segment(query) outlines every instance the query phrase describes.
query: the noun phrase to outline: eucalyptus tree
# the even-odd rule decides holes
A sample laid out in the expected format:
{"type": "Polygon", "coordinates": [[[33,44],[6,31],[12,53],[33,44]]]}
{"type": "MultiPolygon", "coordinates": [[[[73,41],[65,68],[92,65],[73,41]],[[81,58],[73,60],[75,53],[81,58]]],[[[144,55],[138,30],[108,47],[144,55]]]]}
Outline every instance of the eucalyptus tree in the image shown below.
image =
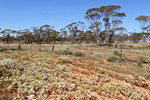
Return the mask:
{"type": "Polygon", "coordinates": [[[62,28],[61,30],[60,28],[59,41],[62,43],[66,41],[68,37],[68,32],[64,29],[66,28],[62,28]]]}
{"type": "Polygon", "coordinates": [[[65,27],[68,31],[70,33],[69,37],[73,44],[74,42],[75,44],[77,37],[77,35],[79,31],[78,26],[79,26],[77,22],[74,22],[70,24],[65,27]]]}
{"type": "Polygon", "coordinates": [[[35,37],[34,36],[30,30],[31,29],[26,29],[22,30],[19,30],[18,33],[17,38],[19,39],[19,43],[22,39],[25,43],[30,44],[34,41],[35,41],[35,37]]]}
{"type": "Polygon", "coordinates": [[[52,43],[56,43],[57,40],[60,33],[61,32],[55,31],[57,30],[52,30],[52,36],[51,34],[52,43]]]}
{"type": "Polygon", "coordinates": [[[7,43],[8,45],[11,39],[11,35],[13,35],[13,30],[9,29],[4,29],[6,30],[1,31],[1,33],[3,37],[4,41],[8,42],[7,43]]]}
{"type": "Polygon", "coordinates": [[[66,26],[65,29],[69,31],[67,32],[70,33],[68,37],[72,42],[73,43],[78,42],[76,43],[81,43],[83,41],[85,30],[86,32],[86,27],[84,23],[85,22],[77,21],[79,22],[74,22],[66,26]]]}
{"type": "Polygon", "coordinates": [[[101,45],[102,41],[100,37],[99,36],[101,30],[102,22],[100,22],[101,16],[99,12],[99,8],[90,8],[92,9],[88,9],[86,13],[85,19],[87,19],[90,23],[90,27],[89,28],[95,33],[96,39],[98,44],[101,45]]]}
{"type": "Polygon", "coordinates": [[[138,21],[142,31],[143,34],[144,32],[147,28],[146,24],[147,24],[149,20],[150,22],[150,17],[148,16],[146,16],[142,15],[137,17],[134,19],[138,21]]]}
{"type": "Polygon", "coordinates": [[[77,36],[77,43],[80,44],[85,40],[85,35],[86,35],[84,31],[79,31],[78,35],[77,36]]]}
{"type": "Polygon", "coordinates": [[[114,36],[116,37],[115,40],[121,42],[125,43],[124,42],[126,39],[127,41],[128,35],[126,33],[128,32],[126,28],[122,27],[117,27],[119,28],[115,28],[115,32],[118,32],[118,35],[114,36]]]}
{"type": "Polygon", "coordinates": [[[118,31],[120,34],[124,34],[122,33],[127,32],[127,29],[124,27],[117,27],[119,28],[115,28],[114,31],[118,31]]]}
{"type": "Polygon", "coordinates": [[[9,49],[9,45],[10,41],[13,41],[14,37],[13,38],[14,31],[10,29],[6,29],[2,31],[1,30],[2,37],[3,35],[3,40],[7,42],[8,46],[9,49]]]}
{"type": "Polygon", "coordinates": [[[79,43],[79,44],[83,42],[85,39],[86,33],[85,35],[86,27],[84,23],[84,22],[79,21],[77,22],[78,24],[78,30],[77,39],[77,43],[79,43]]]}
{"type": "Polygon", "coordinates": [[[97,43],[100,45],[107,45],[109,44],[114,33],[114,29],[118,27],[122,23],[121,19],[126,16],[125,13],[120,13],[119,11],[121,8],[121,6],[115,5],[109,5],[107,6],[102,6],[99,8],[95,8],[89,9],[87,10],[85,18],[88,20],[89,20],[90,24],[90,30],[91,28],[93,32],[94,32],[97,39],[97,43]],[[102,38],[104,35],[104,41],[102,38]]]}
{"type": "Polygon", "coordinates": [[[150,34],[150,25],[148,25],[147,28],[147,34],[149,32],[150,34]]]}
{"type": "Polygon", "coordinates": [[[86,43],[90,43],[91,42],[95,43],[96,39],[95,40],[95,36],[92,31],[88,30],[85,32],[85,39],[86,43]]]}
{"type": "Polygon", "coordinates": [[[147,32],[149,32],[150,34],[150,16],[148,20],[147,32]]]}
{"type": "Polygon", "coordinates": [[[34,27],[31,27],[32,31],[32,33],[34,37],[35,41],[34,39],[35,43],[40,44],[41,44],[43,40],[43,36],[41,31],[40,28],[36,27],[32,26],[34,27]]]}
{"type": "Polygon", "coordinates": [[[13,35],[15,36],[15,40],[17,41],[19,45],[18,44],[18,49],[21,49],[21,43],[20,45],[21,42],[19,38],[17,37],[20,35],[20,31],[12,30],[13,35]]]}
{"type": "Polygon", "coordinates": [[[34,36],[34,39],[35,43],[39,44],[39,51],[41,51],[41,45],[43,41],[43,37],[42,30],[38,27],[33,27],[35,26],[31,27],[33,36],[34,36]]]}
{"type": "Polygon", "coordinates": [[[142,41],[147,42],[145,41],[150,41],[150,33],[143,33],[142,37],[142,41]]]}
{"type": "Polygon", "coordinates": [[[86,31],[86,26],[84,22],[80,21],[76,22],[78,23],[79,30],[82,31],[86,31]]]}
{"type": "Polygon", "coordinates": [[[50,43],[52,42],[52,36],[53,28],[55,27],[48,25],[44,25],[40,27],[40,34],[42,34],[43,42],[50,43]]]}
{"type": "Polygon", "coordinates": [[[115,28],[122,23],[121,18],[124,17],[125,17],[125,13],[120,13],[119,11],[121,8],[121,6],[115,5],[110,5],[106,6],[103,6],[99,8],[99,11],[101,15],[103,22],[104,20],[105,33],[105,37],[104,44],[109,44],[110,40],[108,39],[112,38],[109,36],[112,36],[112,33],[111,33],[114,29],[115,28]]]}
{"type": "Polygon", "coordinates": [[[132,32],[134,33],[130,33],[130,37],[131,41],[134,41],[132,42],[136,43],[142,40],[143,34],[144,33],[138,33],[132,32]]]}

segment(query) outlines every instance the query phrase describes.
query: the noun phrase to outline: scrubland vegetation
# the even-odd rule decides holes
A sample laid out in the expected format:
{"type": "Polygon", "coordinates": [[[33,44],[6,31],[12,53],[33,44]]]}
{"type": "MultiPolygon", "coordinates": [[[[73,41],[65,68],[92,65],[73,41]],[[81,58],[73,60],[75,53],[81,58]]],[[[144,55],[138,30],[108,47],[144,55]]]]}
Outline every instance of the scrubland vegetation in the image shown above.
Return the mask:
{"type": "Polygon", "coordinates": [[[85,17],[86,20],[90,22],[90,26],[86,27],[83,21],[74,22],[61,29],[60,31],[56,31],[53,26],[48,25],[44,25],[40,27],[31,27],[31,29],[26,29],[17,31],[9,29],[1,30],[0,45],[0,100],[70,100],[113,100],[117,99],[122,100],[150,100],[150,32],[150,17],[142,15],[135,18],[140,24],[142,32],[128,32],[126,28],[118,26],[123,23],[121,19],[127,15],[123,12],[120,12],[121,6],[115,5],[110,5],[106,6],[103,6],[99,8],[92,8],[87,10],[85,17]]]}
{"type": "MultiPolygon", "coordinates": [[[[13,99],[29,99],[31,100],[36,99],[46,100],[44,99],[56,100],[54,99],[62,100],[73,99],[77,100],[88,99],[94,100],[111,99],[109,100],[115,99],[124,100],[128,99],[139,100],[149,100],[150,96],[150,63],[148,63],[150,60],[150,52],[147,43],[138,43],[138,46],[135,45],[135,48],[143,47],[144,49],[123,49],[122,52],[123,57],[120,59],[120,49],[112,47],[98,46],[91,44],[64,44],[63,46],[60,44],[50,45],[52,44],[43,44],[40,51],[38,50],[39,46],[35,44],[30,45],[26,44],[22,45],[23,50],[14,50],[19,45],[15,44],[10,45],[11,50],[6,49],[0,52],[0,91],[2,100],[13,99]],[[55,51],[52,53],[51,47],[55,45],[55,51]],[[147,46],[142,46],[145,44],[147,46]]],[[[7,46],[7,44],[2,44],[3,47],[7,46]]]]}

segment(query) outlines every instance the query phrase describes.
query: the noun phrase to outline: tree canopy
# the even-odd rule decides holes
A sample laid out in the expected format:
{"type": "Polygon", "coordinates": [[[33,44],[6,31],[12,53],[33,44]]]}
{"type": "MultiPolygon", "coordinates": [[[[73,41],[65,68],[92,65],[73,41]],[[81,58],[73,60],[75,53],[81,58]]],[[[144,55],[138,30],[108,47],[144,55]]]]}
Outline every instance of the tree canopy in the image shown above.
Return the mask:
{"type": "Polygon", "coordinates": [[[148,21],[150,21],[150,17],[148,16],[141,15],[141,16],[136,17],[135,20],[137,20],[139,23],[142,31],[144,34],[144,32],[147,28],[146,24],[147,24],[148,21]]]}

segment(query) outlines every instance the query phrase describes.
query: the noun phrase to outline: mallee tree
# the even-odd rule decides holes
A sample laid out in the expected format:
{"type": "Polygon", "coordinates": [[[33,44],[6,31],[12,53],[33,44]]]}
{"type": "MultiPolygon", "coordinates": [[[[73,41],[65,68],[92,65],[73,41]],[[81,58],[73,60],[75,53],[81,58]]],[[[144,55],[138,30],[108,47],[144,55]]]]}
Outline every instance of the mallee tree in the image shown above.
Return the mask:
{"type": "Polygon", "coordinates": [[[114,33],[115,28],[117,28],[121,23],[122,25],[122,23],[121,19],[126,16],[125,13],[120,13],[119,11],[121,8],[121,6],[115,5],[110,5],[106,6],[102,6],[99,8],[92,8],[87,10],[85,18],[86,19],[90,22],[90,28],[95,34],[97,40],[97,44],[100,45],[109,45],[111,41],[112,37],[114,33]],[[105,39],[102,39],[103,38],[105,39]]]}

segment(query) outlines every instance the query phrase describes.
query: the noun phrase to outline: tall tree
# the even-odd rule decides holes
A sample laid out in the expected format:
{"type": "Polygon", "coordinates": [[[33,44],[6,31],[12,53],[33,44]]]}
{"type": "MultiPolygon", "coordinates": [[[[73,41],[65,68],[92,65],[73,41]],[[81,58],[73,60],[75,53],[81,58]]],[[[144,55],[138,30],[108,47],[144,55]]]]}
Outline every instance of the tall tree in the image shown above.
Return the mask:
{"type": "Polygon", "coordinates": [[[72,43],[78,42],[76,43],[81,43],[82,42],[84,37],[84,33],[86,29],[86,27],[84,23],[85,22],[77,21],[79,22],[74,22],[66,26],[66,27],[64,28],[68,30],[68,34],[69,32],[70,34],[68,38],[72,41],[72,43]]]}
{"type": "Polygon", "coordinates": [[[32,33],[29,29],[25,29],[23,30],[19,30],[18,33],[18,37],[19,41],[22,40],[26,43],[29,44],[31,44],[35,39],[32,33]]]}
{"type": "Polygon", "coordinates": [[[51,38],[53,30],[54,27],[49,25],[44,25],[40,27],[40,33],[42,34],[43,40],[43,41],[47,43],[51,43],[53,41],[51,39],[53,38],[51,38]]]}
{"type": "Polygon", "coordinates": [[[79,43],[79,44],[83,42],[85,39],[85,37],[86,33],[85,35],[86,27],[84,23],[85,22],[78,21],[78,26],[79,24],[78,28],[79,27],[78,29],[79,31],[77,35],[77,43],[79,43]]]}
{"type": "Polygon", "coordinates": [[[119,11],[121,8],[121,6],[115,5],[109,5],[107,6],[103,6],[99,8],[94,8],[87,10],[86,15],[86,17],[84,18],[88,19],[91,24],[90,27],[95,33],[96,38],[97,36],[97,43],[100,45],[105,45],[109,44],[111,40],[114,33],[114,29],[118,27],[122,22],[121,19],[126,16],[125,13],[120,13],[119,11]],[[104,36],[100,34],[103,33],[101,34],[105,33],[104,38],[105,36],[104,40],[99,36],[104,36]],[[102,31],[103,26],[104,28],[102,31]]]}
{"type": "Polygon", "coordinates": [[[139,22],[142,32],[143,34],[146,29],[146,25],[147,23],[150,19],[150,17],[148,16],[141,15],[141,16],[136,17],[135,20],[137,20],[139,22]]]}
{"type": "Polygon", "coordinates": [[[149,32],[150,34],[150,16],[148,20],[147,32],[149,32]]]}
{"type": "Polygon", "coordinates": [[[11,37],[12,34],[13,36],[13,30],[9,29],[4,29],[6,30],[1,31],[1,33],[3,36],[4,41],[8,42],[6,43],[9,44],[11,37]]]}
{"type": "Polygon", "coordinates": [[[66,41],[68,37],[68,32],[64,29],[66,28],[61,28],[63,29],[60,29],[59,39],[61,43],[65,42],[66,41]]]}
{"type": "Polygon", "coordinates": [[[116,30],[114,31],[118,32],[117,38],[115,38],[116,41],[123,42],[123,44],[126,39],[127,41],[128,35],[124,33],[128,32],[127,31],[127,29],[123,27],[119,27],[114,29],[116,30]]]}
{"type": "Polygon", "coordinates": [[[92,31],[88,30],[85,32],[85,39],[86,43],[90,43],[91,42],[95,43],[96,39],[95,40],[95,36],[92,31]]]}
{"type": "Polygon", "coordinates": [[[7,42],[8,46],[9,49],[9,45],[10,41],[13,41],[14,37],[10,35],[13,35],[14,33],[14,31],[9,29],[4,29],[6,30],[1,31],[1,33],[3,36],[3,40],[7,42]]]}
{"type": "Polygon", "coordinates": [[[51,34],[52,43],[56,43],[57,40],[60,33],[61,32],[55,31],[57,30],[52,30],[52,36],[51,34]]]}
{"type": "Polygon", "coordinates": [[[71,41],[73,42],[71,43],[75,43],[77,39],[77,35],[79,31],[78,26],[80,25],[76,22],[74,22],[70,24],[65,27],[69,32],[70,33],[70,37],[69,35],[71,41]]]}
{"type": "Polygon", "coordinates": [[[102,22],[100,22],[101,16],[99,12],[99,8],[90,8],[92,9],[88,9],[86,12],[85,20],[86,18],[90,23],[90,27],[89,28],[95,33],[96,39],[98,44],[101,45],[102,41],[100,37],[99,36],[101,30],[102,22]]]}
{"type": "Polygon", "coordinates": [[[33,36],[34,34],[35,41],[37,44],[41,44],[42,42],[42,37],[43,39],[42,34],[42,33],[40,29],[41,28],[36,27],[32,26],[34,27],[31,27],[32,31],[33,36]]]}

